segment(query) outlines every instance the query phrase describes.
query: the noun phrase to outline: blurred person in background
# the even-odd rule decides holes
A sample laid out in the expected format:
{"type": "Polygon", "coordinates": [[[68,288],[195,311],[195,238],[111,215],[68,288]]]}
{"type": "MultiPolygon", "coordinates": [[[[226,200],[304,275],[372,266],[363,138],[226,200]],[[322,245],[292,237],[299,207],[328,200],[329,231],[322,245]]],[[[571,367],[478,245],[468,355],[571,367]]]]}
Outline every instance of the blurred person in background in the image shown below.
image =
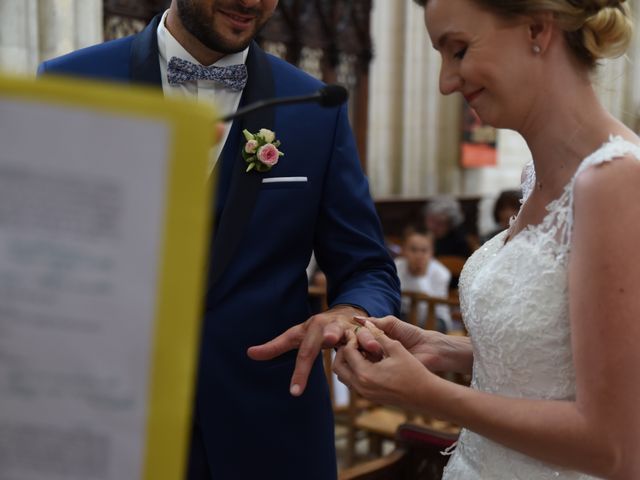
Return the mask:
{"type": "MultiPolygon", "coordinates": [[[[424,229],[409,227],[404,232],[401,255],[395,259],[396,266],[400,283],[401,291],[416,292],[423,293],[430,296],[442,298],[448,298],[451,273],[444,265],[433,257],[434,251],[434,238],[432,234],[424,229]]],[[[440,304],[435,307],[438,330],[445,332],[452,329],[451,313],[448,306],[440,304]]],[[[425,302],[421,302],[418,306],[417,318],[418,326],[424,327],[427,319],[428,307],[425,302]]],[[[410,300],[406,297],[402,299],[401,312],[405,321],[409,312],[410,300]]]]}
{"type": "Polygon", "coordinates": [[[501,192],[495,202],[493,210],[493,218],[497,226],[498,227],[483,238],[483,243],[492,238],[499,233],[505,230],[509,227],[511,221],[517,214],[521,205],[522,194],[520,190],[506,190],[501,192]]]}
{"type": "Polygon", "coordinates": [[[459,203],[457,199],[449,195],[440,195],[431,199],[425,207],[424,211],[426,229],[434,235],[435,239],[435,253],[437,256],[444,255],[453,255],[468,258],[473,251],[464,230],[463,225],[465,218],[459,203]]]}

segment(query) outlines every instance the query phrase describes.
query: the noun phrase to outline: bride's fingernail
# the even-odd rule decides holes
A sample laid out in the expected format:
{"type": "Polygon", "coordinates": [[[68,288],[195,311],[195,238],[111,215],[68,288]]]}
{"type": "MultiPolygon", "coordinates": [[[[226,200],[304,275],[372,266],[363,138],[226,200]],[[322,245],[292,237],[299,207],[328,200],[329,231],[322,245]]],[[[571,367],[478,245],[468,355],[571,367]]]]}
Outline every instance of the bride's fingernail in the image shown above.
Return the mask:
{"type": "Polygon", "coordinates": [[[365,325],[368,329],[378,329],[370,320],[366,320],[365,325]]]}
{"type": "Polygon", "coordinates": [[[362,325],[366,325],[365,324],[368,320],[367,321],[367,317],[361,316],[353,316],[354,320],[355,320],[362,325]]]}

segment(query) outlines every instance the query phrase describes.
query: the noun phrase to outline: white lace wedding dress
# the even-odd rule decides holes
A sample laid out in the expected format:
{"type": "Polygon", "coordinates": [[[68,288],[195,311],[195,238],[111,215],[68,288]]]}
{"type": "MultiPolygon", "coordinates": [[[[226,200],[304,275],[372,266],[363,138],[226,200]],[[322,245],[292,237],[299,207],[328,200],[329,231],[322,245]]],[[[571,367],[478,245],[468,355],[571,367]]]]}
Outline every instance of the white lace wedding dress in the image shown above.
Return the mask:
{"type": "MultiPolygon", "coordinates": [[[[472,388],[502,396],[537,399],[575,399],[575,375],[572,358],[568,309],[568,276],[567,271],[573,216],[573,187],[576,176],[587,167],[630,154],[640,159],[640,147],[615,136],[583,161],[560,198],[548,205],[548,213],[541,224],[527,227],[504,245],[506,232],[502,232],[486,243],[467,261],[460,278],[460,296],[463,318],[472,340],[474,355],[472,388]]],[[[467,430],[462,430],[455,452],[444,474],[443,480],[526,480],[565,479],[586,480],[592,477],[541,462],[467,430]]],[[[525,170],[523,188],[525,201],[535,184],[533,168],[530,164],[525,170]]]]}

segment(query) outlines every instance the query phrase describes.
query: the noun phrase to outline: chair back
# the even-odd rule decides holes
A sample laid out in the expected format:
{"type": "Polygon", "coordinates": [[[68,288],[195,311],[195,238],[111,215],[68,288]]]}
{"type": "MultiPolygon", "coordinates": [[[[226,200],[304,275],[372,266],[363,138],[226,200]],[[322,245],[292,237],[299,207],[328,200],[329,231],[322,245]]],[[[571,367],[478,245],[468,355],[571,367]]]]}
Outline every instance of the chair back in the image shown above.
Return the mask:
{"type": "Polygon", "coordinates": [[[437,255],[435,258],[447,268],[451,273],[453,277],[459,277],[465,264],[467,259],[465,257],[456,255],[437,255]]]}
{"type": "Polygon", "coordinates": [[[435,330],[437,326],[436,305],[445,305],[454,310],[459,309],[459,299],[456,297],[443,298],[430,296],[421,292],[411,291],[402,291],[401,294],[402,297],[409,300],[409,306],[407,315],[405,320],[415,326],[419,326],[419,313],[421,304],[425,304],[427,308],[427,316],[423,328],[430,330],[435,330]]]}

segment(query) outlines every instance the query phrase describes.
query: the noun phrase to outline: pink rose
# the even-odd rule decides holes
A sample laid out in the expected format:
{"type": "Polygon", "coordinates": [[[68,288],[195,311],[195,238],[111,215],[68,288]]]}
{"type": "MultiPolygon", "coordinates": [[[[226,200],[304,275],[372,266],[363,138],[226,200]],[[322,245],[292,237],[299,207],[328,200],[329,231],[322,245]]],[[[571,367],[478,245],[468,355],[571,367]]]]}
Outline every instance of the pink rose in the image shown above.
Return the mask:
{"type": "Polygon", "coordinates": [[[258,149],[257,153],[257,157],[259,161],[266,165],[270,166],[274,166],[278,161],[280,153],[276,147],[272,144],[266,144],[258,149]]]}
{"type": "Polygon", "coordinates": [[[245,152],[249,154],[254,154],[256,151],[258,147],[258,142],[255,140],[248,140],[246,143],[245,148],[245,152]]]}

